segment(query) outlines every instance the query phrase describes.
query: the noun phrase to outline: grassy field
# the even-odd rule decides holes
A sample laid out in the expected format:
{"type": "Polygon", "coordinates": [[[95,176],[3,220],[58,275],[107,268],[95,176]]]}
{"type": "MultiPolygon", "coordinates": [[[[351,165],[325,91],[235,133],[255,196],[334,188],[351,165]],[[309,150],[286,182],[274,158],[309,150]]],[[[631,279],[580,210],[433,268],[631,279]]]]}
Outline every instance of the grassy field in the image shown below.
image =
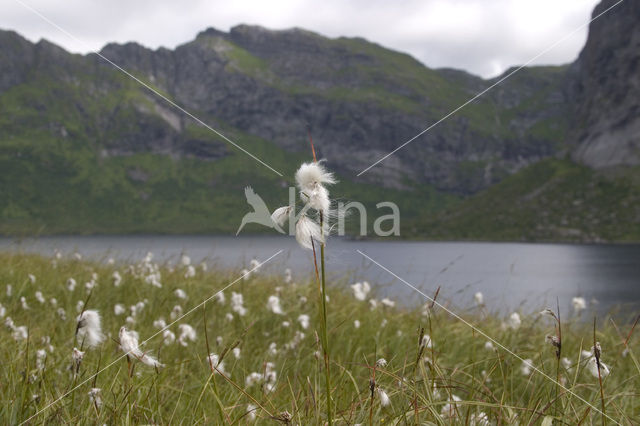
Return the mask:
{"type": "MultiPolygon", "coordinates": [[[[135,424],[324,424],[327,420],[324,366],[320,352],[319,289],[313,276],[270,276],[257,269],[243,279],[241,271],[205,271],[202,265],[172,264],[156,265],[151,258],[126,264],[94,263],[75,258],[42,257],[5,253],[0,255],[0,312],[3,324],[0,330],[0,424],[135,424]],[[90,339],[76,337],[77,317],[82,310],[99,310],[105,339],[93,348],[86,347],[90,339]],[[165,367],[155,368],[125,355],[119,347],[120,327],[138,331],[142,357],[155,356],[165,367]],[[72,360],[73,347],[85,352],[81,362],[72,360]],[[217,370],[213,375],[207,354],[216,354],[212,361],[217,370]],[[209,298],[205,309],[199,305],[209,298]]],[[[594,331],[586,310],[580,316],[562,311],[561,355],[556,358],[556,348],[545,341],[547,335],[556,335],[555,319],[545,315],[500,318],[487,305],[459,313],[463,319],[495,339],[495,343],[439,306],[409,310],[378,300],[374,309],[375,288],[359,301],[345,282],[329,283],[328,324],[330,346],[333,419],[335,424],[592,424],[640,424],[640,378],[638,333],[627,319],[599,319],[595,337],[602,347],[601,358],[610,374],[601,369],[601,385],[594,357],[580,353],[593,347],[594,331]]],[[[444,299],[437,302],[456,310],[444,299]]]]}

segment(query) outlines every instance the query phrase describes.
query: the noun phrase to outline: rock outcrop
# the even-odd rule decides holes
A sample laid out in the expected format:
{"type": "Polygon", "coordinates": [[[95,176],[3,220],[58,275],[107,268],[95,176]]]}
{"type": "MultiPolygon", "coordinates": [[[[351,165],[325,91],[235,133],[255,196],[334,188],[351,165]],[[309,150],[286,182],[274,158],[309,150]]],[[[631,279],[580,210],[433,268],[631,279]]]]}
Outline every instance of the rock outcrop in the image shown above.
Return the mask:
{"type": "Polygon", "coordinates": [[[640,164],[640,1],[624,1],[616,6],[616,0],[603,0],[593,11],[594,18],[613,6],[613,8],[591,23],[586,44],[577,60],[570,68],[571,96],[571,103],[573,111],[573,129],[570,133],[570,140],[575,147],[572,158],[593,168],[599,169],[640,164]]]}

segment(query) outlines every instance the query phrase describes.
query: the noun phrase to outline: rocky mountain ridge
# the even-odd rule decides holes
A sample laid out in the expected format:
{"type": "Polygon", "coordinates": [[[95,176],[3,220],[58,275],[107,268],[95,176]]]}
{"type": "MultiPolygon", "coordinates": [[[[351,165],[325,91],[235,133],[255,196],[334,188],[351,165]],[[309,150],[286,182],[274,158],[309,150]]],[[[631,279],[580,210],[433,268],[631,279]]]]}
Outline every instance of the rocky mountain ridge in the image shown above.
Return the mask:
{"type": "MultiPolygon", "coordinates": [[[[323,156],[344,174],[354,175],[425,128],[490,83],[469,75],[464,85],[444,71],[430,70],[407,55],[387,50],[361,39],[328,39],[304,30],[274,31],[242,25],[226,33],[211,29],[201,32],[194,41],[170,51],[166,49],[150,50],[135,44],[105,46],[101,53],[111,60],[148,79],[186,108],[273,142],[290,152],[304,150],[307,125],[311,127],[323,156]]],[[[474,193],[525,166],[557,152],[565,116],[557,68],[538,68],[524,71],[497,91],[434,129],[362,177],[365,181],[403,188],[409,181],[432,184],[438,189],[463,194],[474,193]],[[537,104],[534,110],[527,103],[537,104]]]]}

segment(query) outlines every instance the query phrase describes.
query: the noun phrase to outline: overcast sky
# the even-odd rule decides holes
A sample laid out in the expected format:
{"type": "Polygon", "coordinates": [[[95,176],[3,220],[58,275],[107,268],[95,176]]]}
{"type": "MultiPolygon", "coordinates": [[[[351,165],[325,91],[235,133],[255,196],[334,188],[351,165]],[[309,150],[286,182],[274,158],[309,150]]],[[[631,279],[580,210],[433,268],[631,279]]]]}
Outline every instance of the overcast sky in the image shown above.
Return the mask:
{"type": "MultiPolygon", "coordinates": [[[[429,67],[454,67],[485,77],[495,76],[511,66],[522,64],[588,21],[598,0],[377,0],[258,0],[254,1],[214,0],[179,1],[175,0],[1,0],[0,29],[13,29],[32,41],[45,38],[74,52],[98,51],[105,43],[135,41],[152,48],[163,46],[171,48],[193,39],[198,32],[210,26],[225,31],[240,23],[255,24],[274,29],[301,27],[330,37],[359,36],[393,49],[409,53],[429,67]],[[74,40],[29,10],[22,3],[29,5],[78,39],[74,40]]],[[[535,61],[534,64],[564,64],[575,59],[586,39],[587,27],[583,29],[535,61]]]]}

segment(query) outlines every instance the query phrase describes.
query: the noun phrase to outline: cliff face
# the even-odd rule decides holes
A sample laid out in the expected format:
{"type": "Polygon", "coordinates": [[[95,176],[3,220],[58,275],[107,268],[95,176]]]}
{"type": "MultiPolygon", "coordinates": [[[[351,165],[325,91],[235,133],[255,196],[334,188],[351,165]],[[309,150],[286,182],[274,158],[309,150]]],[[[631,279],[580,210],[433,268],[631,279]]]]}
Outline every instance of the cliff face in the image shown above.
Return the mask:
{"type": "MultiPolygon", "coordinates": [[[[640,1],[624,1],[591,23],[586,44],[577,60],[572,66],[570,72],[572,79],[571,86],[573,117],[573,130],[570,134],[570,140],[575,147],[572,158],[593,168],[600,169],[623,165],[627,166],[640,164],[640,1]]],[[[617,2],[613,0],[603,0],[593,11],[594,18],[617,2]]]]}

